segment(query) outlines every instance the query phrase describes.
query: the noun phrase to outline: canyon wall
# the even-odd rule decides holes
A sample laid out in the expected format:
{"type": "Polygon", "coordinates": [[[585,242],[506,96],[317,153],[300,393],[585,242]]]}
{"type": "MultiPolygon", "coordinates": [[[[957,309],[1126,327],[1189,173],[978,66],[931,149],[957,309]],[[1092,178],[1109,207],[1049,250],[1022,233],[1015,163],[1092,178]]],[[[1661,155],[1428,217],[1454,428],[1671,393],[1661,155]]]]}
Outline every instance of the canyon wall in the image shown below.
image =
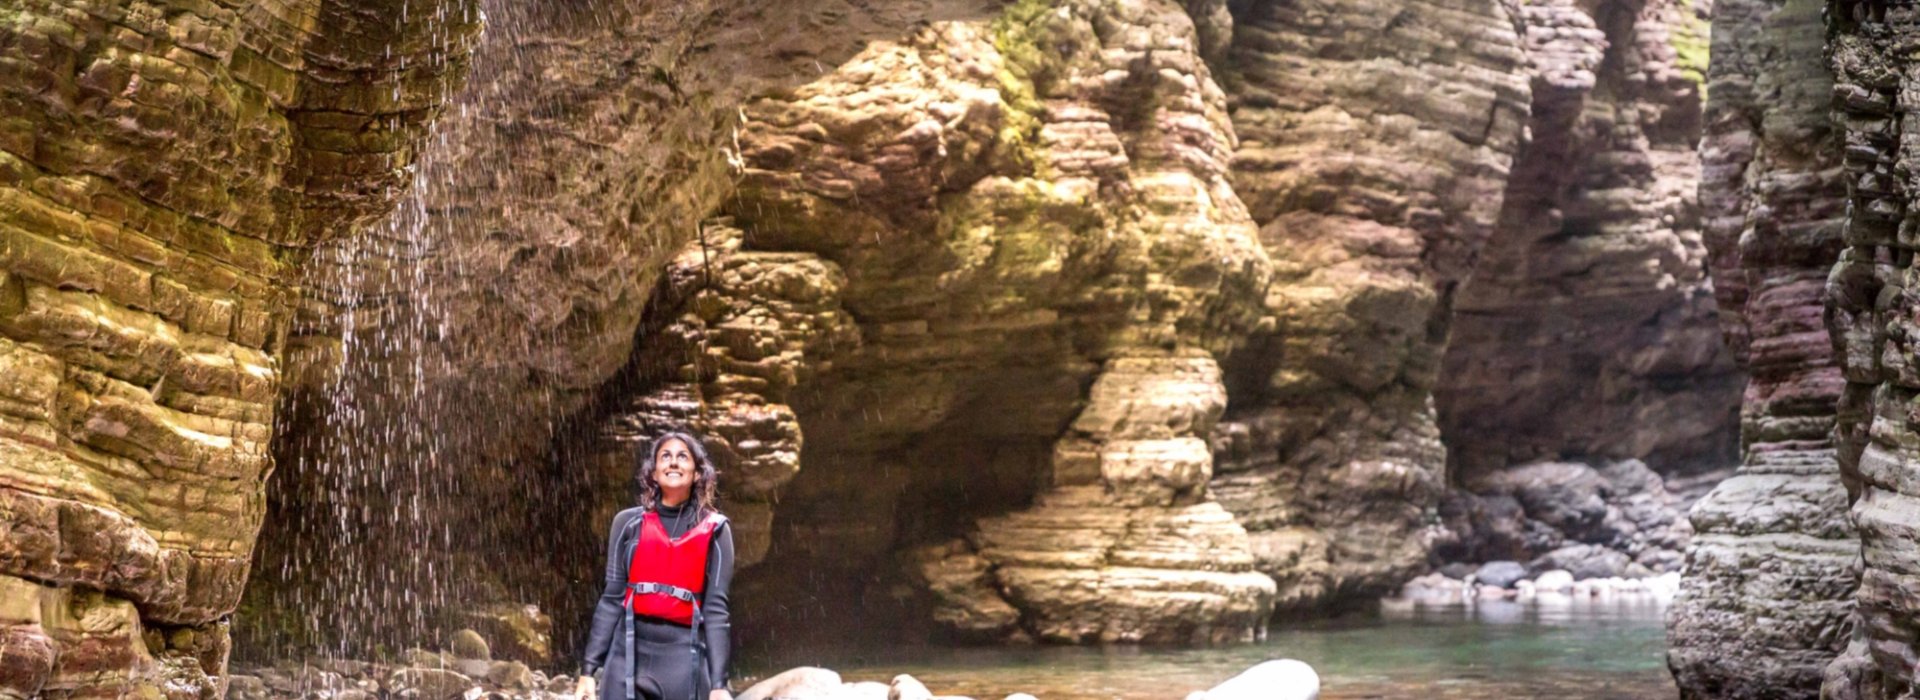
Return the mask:
{"type": "MultiPolygon", "coordinates": [[[[368,0],[137,10],[38,2],[5,24],[7,205],[0,319],[8,375],[4,472],[6,640],[0,683],[17,694],[82,694],[171,673],[211,689],[263,521],[246,615],[258,654],[314,646],[343,650],[432,634],[451,610],[537,601],[555,617],[556,652],[572,645],[580,599],[596,583],[605,519],[629,501],[635,444],[665,427],[690,426],[711,438],[742,544],[744,602],[801,594],[798,604],[764,607],[763,628],[820,628],[854,600],[882,627],[908,610],[961,637],[1069,642],[1234,640],[1259,636],[1272,614],[1371,599],[1430,566],[1440,498],[1468,477],[1542,459],[1643,459],[1664,474],[1692,473],[1728,458],[1737,369],[1715,341],[1701,235],[1714,236],[1723,306],[1775,299],[1757,261],[1725,257],[1729,200],[1695,201],[1699,9],[1682,2],[1076,0],[999,2],[486,3],[489,28],[457,93],[479,13],[464,3],[393,9],[368,0]],[[123,619],[112,639],[67,629],[80,619],[123,619]],[[319,624],[289,612],[318,608],[342,613],[319,624]]],[[[1749,314],[1740,338],[1799,332],[1749,314]]]]}
{"type": "Polygon", "coordinates": [[[1439,1],[1398,4],[1393,11],[1340,1],[1235,4],[1229,88],[1241,143],[1233,162],[1233,181],[1251,211],[1275,271],[1263,301],[1275,324],[1229,362],[1229,410],[1216,438],[1222,458],[1212,488],[1250,531],[1262,569],[1280,581],[1282,609],[1304,609],[1333,599],[1364,599],[1391,591],[1426,567],[1433,507],[1446,487],[1444,447],[1432,404],[1455,289],[1471,272],[1474,257],[1493,233],[1515,154],[1522,148],[1530,101],[1522,18],[1504,3],[1439,1]]]}
{"type": "MultiPolygon", "coordinates": [[[[1661,473],[1689,473],[1729,460],[1737,369],[1719,348],[1704,279],[1690,137],[1699,127],[1699,12],[1680,2],[1512,5],[1486,0],[1416,3],[1381,13],[1330,0],[1317,3],[905,3],[882,9],[836,2],[715,5],[593,4],[537,16],[502,8],[421,183],[424,235],[337,257],[374,265],[327,287],[358,315],[313,314],[301,338],[353,337],[343,322],[389,324],[394,342],[355,365],[319,352],[295,395],[281,512],[267,536],[298,570],[330,525],[328,502],[378,501],[396,470],[428,483],[425,513],[387,524],[390,544],[440,537],[458,550],[528,549],[509,560],[454,581],[419,580],[441,600],[538,601],[556,615],[556,639],[569,637],[574,596],[548,583],[556,570],[590,581],[600,522],[629,499],[635,445],[662,428],[686,425],[710,436],[726,470],[724,497],[741,526],[746,601],[799,589],[818,599],[860,599],[879,627],[909,610],[962,637],[1067,641],[1228,639],[1257,634],[1271,610],[1305,611],[1385,594],[1430,565],[1452,442],[1463,444],[1453,470],[1491,472],[1536,459],[1645,458],[1661,473]],[[393,438],[388,416],[423,416],[442,428],[393,438]],[[1566,395],[1594,409],[1548,411],[1535,397],[1566,395]],[[530,509],[529,494],[588,507],[530,509]],[[1209,564],[1199,543],[1231,553],[1209,564]]],[[[791,605],[769,627],[807,629],[831,606],[791,605]]],[[[377,537],[355,555],[377,574],[394,568],[377,537]]],[[[290,598],[331,601],[365,593],[342,587],[290,598]]]]}
{"type": "Polygon", "coordinates": [[[1821,2],[1775,2],[1717,1],[1701,191],[1714,279],[1730,344],[1742,357],[1751,379],[1742,402],[1743,465],[1696,506],[1691,517],[1696,530],[1680,592],[1670,612],[1669,663],[1685,697],[1757,698],[1814,696],[1824,668],[1846,641],[1846,617],[1858,575],[1859,545],[1847,517],[1848,504],[1832,432],[1844,381],[1822,318],[1827,271],[1838,257],[1847,206],[1841,132],[1829,123],[1834,80],[1825,65],[1821,2]]]}
{"type": "Polygon", "coordinates": [[[1687,3],[1582,3],[1530,2],[1523,9],[1532,89],[1530,139],[1514,166],[1492,234],[1453,301],[1450,336],[1434,396],[1456,483],[1471,484],[1490,471],[1533,461],[1560,459],[1641,459],[1664,475],[1682,475],[1729,466],[1734,461],[1740,373],[1721,342],[1706,266],[1699,201],[1701,106],[1707,27],[1704,12],[1687,3]]]}
{"type": "Polygon", "coordinates": [[[265,508],[264,489],[290,323],[302,293],[299,274],[316,245],[350,236],[387,211],[405,186],[425,128],[458,81],[480,22],[476,6],[461,2],[418,3],[407,16],[396,1],[141,3],[31,0],[0,16],[0,338],[0,623],[0,695],[14,697],[117,697],[135,687],[168,687],[174,697],[218,697],[229,646],[228,621],[240,598],[265,508]]]}
{"type": "Polygon", "coordinates": [[[1822,695],[1837,698],[1891,698],[1911,695],[1916,659],[1914,537],[1916,428],[1910,404],[1920,385],[1911,361],[1916,301],[1909,289],[1913,260],[1909,185],[1913,158],[1903,116],[1913,108],[1911,46],[1920,33],[1920,8],[1896,3],[1838,1],[1827,3],[1828,47],[1834,82],[1831,105],[1841,141],[1847,211],[1840,254],[1827,281],[1827,323],[1844,380],[1834,430],[1840,476],[1852,501],[1850,515],[1860,559],[1858,591],[1853,600],[1852,636],[1843,655],[1827,669],[1822,695]]]}

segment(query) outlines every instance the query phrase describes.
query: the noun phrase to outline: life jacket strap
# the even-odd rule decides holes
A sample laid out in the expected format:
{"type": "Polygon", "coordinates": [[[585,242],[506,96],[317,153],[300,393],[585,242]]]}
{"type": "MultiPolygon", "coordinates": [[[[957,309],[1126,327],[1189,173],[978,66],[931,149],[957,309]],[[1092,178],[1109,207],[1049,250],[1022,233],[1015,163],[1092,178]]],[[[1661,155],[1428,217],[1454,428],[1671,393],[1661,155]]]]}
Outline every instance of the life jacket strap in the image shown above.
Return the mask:
{"type": "Polygon", "coordinates": [[[694,605],[697,611],[699,605],[698,596],[693,592],[687,589],[666,584],[650,582],[629,583],[630,590],[633,595],[660,594],[666,595],[687,603],[694,605]]]}

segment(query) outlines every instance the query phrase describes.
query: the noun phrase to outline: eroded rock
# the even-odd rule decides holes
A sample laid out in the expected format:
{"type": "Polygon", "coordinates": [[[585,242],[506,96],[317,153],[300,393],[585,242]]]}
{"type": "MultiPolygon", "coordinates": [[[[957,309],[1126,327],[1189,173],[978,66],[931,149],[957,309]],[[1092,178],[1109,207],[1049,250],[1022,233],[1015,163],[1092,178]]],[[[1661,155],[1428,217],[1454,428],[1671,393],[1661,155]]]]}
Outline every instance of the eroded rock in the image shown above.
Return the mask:
{"type": "Polygon", "coordinates": [[[1690,513],[1694,530],[1681,590],[1670,611],[1668,664],[1684,697],[1747,698],[1815,695],[1822,682],[1822,669],[1841,648],[1861,547],[1847,522],[1848,497],[1833,439],[1836,407],[1845,383],[1823,320],[1822,290],[1843,239],[1847,173],[1874,169],[1864,161],[1842,168],[1843,135],[1827,114],[1835,83],[1824,63],[1823,3],[1800,1],[1778,4],[1730,0],[1716,3],[1701,192],[1712,273],[1731,342],[1752,375],[1742,405],[1743,464],[1735,475],[1715,487],[1690,513]]]}
{"type": "MultiPolygon", "coordinates": [[[[94,633],[51,637],[71,676],[20,679],[76,695],[140,692],[214,693],[226,663],[226,617],[235,611],[266,506],[263,489],[289,331],[312,246],[357,234],[406,190],[415,148],[462,74],[480,21],[475,3],[453,0],[417,4],[410,20],[385,0],[122,4],[37,0],[12,7],[0,33],[0,123],[0,397],[0,513],[0,578],[52,584],[99,610],[140,610],[127,624],[154,630],[194,630],[180,650],[164,633],[160,644],[120,643],[94,633]],[[360,15],[391,15],[394,22],[360,22],[360,15]]],[[[21,663],[31,663],[41,638],[16,627],[21,663]]]]}

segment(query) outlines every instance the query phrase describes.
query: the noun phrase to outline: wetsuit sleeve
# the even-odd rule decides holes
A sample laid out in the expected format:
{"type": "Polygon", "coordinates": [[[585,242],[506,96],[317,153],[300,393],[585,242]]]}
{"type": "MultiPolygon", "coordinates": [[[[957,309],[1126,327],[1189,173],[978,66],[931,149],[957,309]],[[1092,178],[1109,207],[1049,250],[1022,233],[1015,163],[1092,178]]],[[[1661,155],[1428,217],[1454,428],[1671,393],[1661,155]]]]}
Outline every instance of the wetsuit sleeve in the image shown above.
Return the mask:
{"type": "Polygon", "coordinates": [[[702,607],[705,639],[708,652],[709,674],[714,689],[727,687],[731,651],[730,630],[729,590],[733,573],[735,551],[730,524],[723,524],[712,536],[708,559],[702,607]]]}
{"type": "Polygon", "coordinates": [[[584,674],[591,675],[604,665],[611,646],[613,633],[623,611],[622,604],[627,572],[620,570],[619,544],[622,531],[632,518],[630,511],[624,511],[614,518],[608,539],[605,572],[602,592],[597,599],[584,652],[582,668],[584,674]]]}

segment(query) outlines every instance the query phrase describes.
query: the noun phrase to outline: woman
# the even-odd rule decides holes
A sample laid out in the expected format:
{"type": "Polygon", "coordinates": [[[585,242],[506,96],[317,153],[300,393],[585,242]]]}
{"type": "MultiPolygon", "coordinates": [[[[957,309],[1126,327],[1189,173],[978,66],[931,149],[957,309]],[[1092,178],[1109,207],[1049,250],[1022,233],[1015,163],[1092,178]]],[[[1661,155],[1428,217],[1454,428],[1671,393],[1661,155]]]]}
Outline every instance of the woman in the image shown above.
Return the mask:
{"type": "Polygon", "coordinates": [[[713,507],[717,475],[701,442],[687,433],[671,432],[652,440],[640,466],[641,506],[621,511],[614,517],[609,539],[605,585],[595,609],[585,650],[584,671],[576,694],[582,699],[594,696],[594,674],[604,668],[599,695],[600,700],[732,700],[726,686],[730,647],[728,593],[733,568],[734,546],[727,519],[713,507]]]}

